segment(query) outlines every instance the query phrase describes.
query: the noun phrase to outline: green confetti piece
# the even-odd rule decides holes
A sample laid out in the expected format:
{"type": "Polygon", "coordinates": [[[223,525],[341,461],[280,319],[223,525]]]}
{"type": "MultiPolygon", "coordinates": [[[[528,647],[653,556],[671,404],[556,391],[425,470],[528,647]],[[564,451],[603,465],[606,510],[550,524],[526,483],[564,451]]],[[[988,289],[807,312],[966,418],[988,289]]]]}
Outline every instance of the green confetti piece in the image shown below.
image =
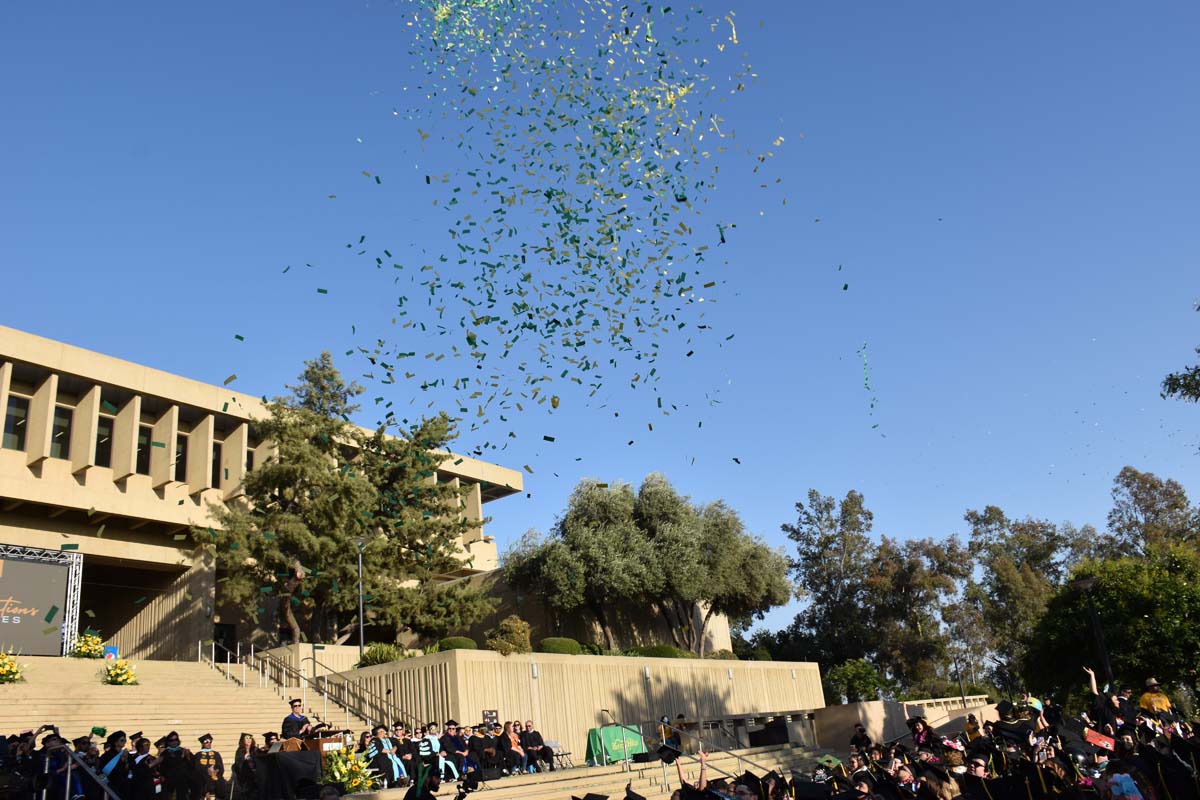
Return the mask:
{"type": "Polygon", "coordinates": [[[239,334],[235,334],[234,337],[237,341],[242,341],[244,342],[245,340],[243,336],[239,334]]]}
{"type": "Polygon", "coordinates": [[[270,585],[260,586],[260,593],[269,594],[273,592],[274,587],[270,585]]]}
{"type": "Polygon", "coordinates": [[[102,537],[104,533],[106,525],[102,523],[96,533],[97,538],[102,537]]]}
{"type": "Polygon", "coordinates": [[[235,374],[230,374],[223,382],[223,386],[227,386],[236,380],[238,376],[235,374]]]}
{"type": "Polygon", "coordinates": [[[78,550],[79,546],[77,543],[68,543],[60,545],[60,550],[67,551],[78,550]]]}
{"type": "Polygon", "coordinates": [[[118,408],[112,403],[106,400],[102,400],[101,404],[104,409],[109,412],[114,414],[118,412],[118,408]]]}
{"type": "Polygon", "coordinates": [[[324,288],[318,288],[316,293],[323,294],[328,294],[328,289],[324,288]]]}
{"type": "Polygon", "coordinates": [[[84,635],[98,635],[99,632],[95,629],[89,627],[84,631],[84,635]]]}
{"type": "Polygon", "coordinates": [[[43,620],[47,623],[52,622],[54,618],[57,614],[60,608],[56,605],[52,605],[45,616],[43,620]]]}
{"type": "Polygon", "coordinates": [[[549,442],[555,442],[555,437],[546,435],[543,435],[543,440],[549,442]]]}
{"type": "Polygon", "coordinates": [[[166,447],[165,443],[160,441],[152,441],[151,443],[152,447],[162,448],[166,447]]]}
{"type": "Polygon", "coordinates": [[[95,613],[92,609],[87,609],[86,611],[85,609],[85,614],[90,618],[95,618],[95,613]]]}
{"type": "Polygon", "coordinates": [[[187,538],[186,534],[177,534],[172,538],[176,541],[182,541],[186,539],[187,538]]]}
{"type": "Polygon", "coordinates": [[[222,412],[227,412],[229,404],[228,402],[224,402],[222,408],[222,412]]]}
{"type": "Polygon", "coordinates": [[[138,605],[145,602],[146,598],[145,596],[142,596],[133,601],[133,604],[138,605]]]}
{"type": "Polygon", "coordinates": [[[50,626],[50,627],[42,629],[42,635],[44,636],[49,635],[60,629],[55,626],[50,626]]]}

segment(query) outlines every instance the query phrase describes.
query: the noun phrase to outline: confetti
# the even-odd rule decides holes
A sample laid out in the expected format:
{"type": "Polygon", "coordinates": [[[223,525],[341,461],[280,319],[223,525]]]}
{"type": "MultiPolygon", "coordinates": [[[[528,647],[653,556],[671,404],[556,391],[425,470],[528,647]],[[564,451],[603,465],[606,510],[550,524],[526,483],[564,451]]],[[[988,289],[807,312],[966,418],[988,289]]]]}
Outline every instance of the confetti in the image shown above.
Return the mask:
{"type": "Polygon", "coordinates": [[[223,385],[227,386],[236,380],[238,376],[235,374],[231,374],[223,381],[223,385]]]}
{"type": "Polygon", "coordinates": [[[78,550],[79,546],[77,543],[69,543],[60,545],[60,550],[67,551],[78,550]]]}
{"type": "Polygon", "coordinates": [[[60,608],[56,605],[51,605],[47,613],[44,618],[44,622],[48,623],[52,622],[54,618],[57,614],[60,608]]]}
{"type": "Polygon", "coordinates": [[[235,334],[234,337],[237,341],[241,341],[243,342],[245,341],[244,336],[239,334],[235,334]]]}

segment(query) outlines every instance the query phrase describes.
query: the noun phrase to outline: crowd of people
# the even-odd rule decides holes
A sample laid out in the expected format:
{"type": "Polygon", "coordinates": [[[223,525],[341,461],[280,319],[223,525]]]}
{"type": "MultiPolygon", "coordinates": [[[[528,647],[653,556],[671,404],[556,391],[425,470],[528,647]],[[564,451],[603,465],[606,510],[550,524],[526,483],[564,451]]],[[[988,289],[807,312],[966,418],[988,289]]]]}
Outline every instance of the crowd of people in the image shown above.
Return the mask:
{"type": "Polygon", "coordinates": [[[671,800],[970,800],[1200,800],[1200,737],[1187,719],[1179,713],[1156,679],[1147,679],[1139,697],[1131,685],[1098,688],[1093,671],[1085,668],[1091,701],[1071,710],[1023,693],[1017,701],[1002,700],[996,707],[998,720],[982,721],[970,713],[957,731],[939,733],[920,715],[907,720],[909,734],[894,741],[874,743],[863,725],[857,725],[850,739],[847,759],[825,756],[811,774],[786,777],[775,772],[709,779],[705,756],[700,754],[700,779],[689,784],[679,772],[680,787],[671,800]]]}
{"type": "MultiPolygon", "coordinates": [[[[224,756],[213,748],[212,734],[201,735],[195,748],[185,747],[175,730],[153,742],[142,734],[93,728],[89,734],[67,741],[56,726],[48,725],[0,738],[0,774],[6,775],[8,800],[34,800],[44,789],[47,800],[106,800],[104,789],[85,770],[71,767],[71,751],[123,800],[260,800],[260,763],[265,753],[302,749],[302,739],[320,736],[322,727],[304,717],[302,700],[293,699],[278,732],[263,733],[261,745],[255,735],[242,732],[228,770],[224,756]]],[[[556,768],[554,752],[530,720],[465,726],[451,719],[442,726],[435,722],[413,728],[398,722],[390,730],[381,724],[356,739],[344,732],[346,747],[367,760],[384,787],[409,787],[413,798],[428,797],[441,781],[486,780],[556,768]]]]}

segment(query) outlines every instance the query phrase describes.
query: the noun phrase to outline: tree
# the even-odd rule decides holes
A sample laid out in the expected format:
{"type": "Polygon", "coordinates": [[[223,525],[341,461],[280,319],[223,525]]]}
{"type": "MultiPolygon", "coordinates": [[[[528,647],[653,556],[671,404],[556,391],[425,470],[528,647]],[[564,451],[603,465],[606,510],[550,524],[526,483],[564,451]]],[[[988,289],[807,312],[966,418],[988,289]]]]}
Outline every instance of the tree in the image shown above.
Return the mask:
{"type": "Polygon", "coordinates": [[[1168,544],[1145,555],[1085,563],[1048,601],[1047,611],[1035,629],[1022,669],[1028,687],[1039,692],[1063,695],[1080,683],[1081,665],[1098,662],[1091,626],[1087,595],[1071,586],[1077,579],[1096,578],[1090,591],[1105,638],[1112,648],[1110,654],[1115,675],[1135,685],[1150,675],[1160,679],[1165,686],[1183,684],[1194,690],[1198,689],[1196,655],[1200,648],[1200,555],[1191,547],[1168,544]]]}
{"type": "MultiPolygon", "coordinates": [[[[1164,399],[1169,397],[1194,402],[1200,402],[1200,363],[1198,363],[1166,376],[1161,385],[1161,392],[1164,399]]],[[[1200,347],[1196,347],[1196,353],[1200,356],[1200,347]]],[[[1200,303],[1195,309],[1200,312],[1200,303]]]]}
{"type": "Polygon", "coordinates": [[[832,704],[851,703],[876,700],[892,692],[887,680],[874,665],[864,659],[853,659],[841,663],[827,670],[822,680],[826,702],[832,704]]]}
{"type": "Polygon", "coordinates": [[[948,637],[943,626],[943,610],[956,596],[959,583],[971,574],[971,557],[954,536],[945,540],[913,539],[901,543],[884,536],[872,561],[867,586],[873,600],[869,612],[875,640],[874,659],[878,665],[884,666],[894,682],[911,690],[940,685],[946,672],[948,637]]]}
{"type": "Polygon", "coordinates": [[[368,436],[347,421],[356,408],[351,400],[363,390],[355,384],[345,384],[327,352],[307,364],[291,394],[268,403],[268,417],[255,422],[256,434],[275,445],[275,454],[246,474],[244,501],[215,508],[218,530],[194,529],[192,534],[216,555],[223,596],[239,606],[248,617],[258,621],[275,597],[281,623],[290,630],[293,641],[327,641],[343,638],[356,627],[358,596],[356,591],[358,550],[362,546],[367,619],[396,621],[417,605],[406,596],[405,585],[428,583],[436,571],[452,561],[453,541],[463,528],[461,489],[429,480],[445,455],[437,452],[453,434],[449,420],[443,416],[417,424],[402,437],[368,436]]]}
{"type": "Polygon", "coordinates": [[[1155,548],[1167,544],[1194,541],[1200,528],[1200,511],[1192,507],[1185,491],[1179,483],[1170,479],[1164,480],[1149,472],[1141,472],[1127,465],[1116,475],[1112,491],[1113,507],[1108,516],[1109,541],[1108,548],[1110,555],[1123,556],[1143,555],[1155,548]]]}
{"type": "Polygon", "coordinates": [[[1095,531],[1088,526],[1078,529],[1070,525],[1058,526],[1051,522],[1032,518],[1011,519],[997,506],[988,505],[982,511],[968,510],[964,517],[970,527],[970,547],[981,568],[979,583],[969,579],[963,593],[963,600],[976,609],[987,630],[989,648],[997,659],[1001,670],[1012,670],[1023,659],[1031,633],[1044,614],[1047,600],[1062,583],[1070,566],[1085,552],[1095,538],[1095,531]]]}
{"type": "Polygon", "coordinates": [[[744,531],[739,515],[720,502],[698,507],[677,492],[663,476],[654,473],[644,480],[636,495],[629,484],[602,485],[593,481],[582,481],[571,496],[566,511],[546,540],[530,532],[504,558],[504,576],[511,584],[538,597],[558,616],[586,608],[599,625],[608,649],[616,649],[615,621],[649,605],[667,621],[673,644],[703,656],[706,630],[714,614],[749,619],[790,598],[784,557],[744,531]]]}
{"type": "Polygon", "coordinates": [[[840,503],[831,497],[810,489],[807,503],[796,502],[797,522],[780,527],[796,545],[796,552],[789,563],[797,597],[809,601],[789,628],[770,639],[774,657],[834,664],[865,657],[874,652],[875,646],[867,612],[875,600],[869,594],[868,579],[876,548],[869,537],[874,516],[864,505],[863,495],[851,490],[840,503]]]}

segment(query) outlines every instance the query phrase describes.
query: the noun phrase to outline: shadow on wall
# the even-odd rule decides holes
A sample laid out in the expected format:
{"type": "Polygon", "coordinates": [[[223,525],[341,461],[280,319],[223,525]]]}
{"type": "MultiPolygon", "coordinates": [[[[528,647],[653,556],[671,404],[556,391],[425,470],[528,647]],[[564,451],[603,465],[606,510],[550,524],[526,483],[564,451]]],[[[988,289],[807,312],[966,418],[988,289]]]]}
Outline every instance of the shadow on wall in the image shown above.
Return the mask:
{"type": "MultiPolygon", "coordinates": [[[[514,613],[530,624],[533,630],[532,639],[535,649],[541,639],[554,636],[565,636],[583,643],[597,642],[603,645],[604,637],[599,627],[588,613],[576,614],[555,624],[542,606],[531,597],[520,593],[504,581],[499,569],[462,579],[480,588],[499,601],[496,610],[487,618],[471,627],[466,634],[477,641],[482,647],[488,631],[496,627],[499,621],[514,613]]],[[[648,610],[642,620],[616,619],[613,624],[613,633],[619,648],[643,645],[672,643],[669,624],[660,616],[648,610]]],[[[728,622],[723,616],[715,615],[709,622],[706,634],[706,652],[733,649],[728,622]]],[[[413,646],[406,641],[404,646],[413,646]]]]}
{"type": "Polygon", "coordinates": [[[911,717],[923,716],[938,733],[944,735],[957,734],[964,729],[967,714],[974,713],[981,722],[998,719],[994,706],[987,706],[985,702],[965,708],[928,708],[918,703],[903,703],[891,701],[869,701],[827,707],[816,711],[814,719],[818,746],[846,754],[856,724],[863,724],[873,743],[883,743],[906,739],[911,735],[906,721],[911,717]]]}

